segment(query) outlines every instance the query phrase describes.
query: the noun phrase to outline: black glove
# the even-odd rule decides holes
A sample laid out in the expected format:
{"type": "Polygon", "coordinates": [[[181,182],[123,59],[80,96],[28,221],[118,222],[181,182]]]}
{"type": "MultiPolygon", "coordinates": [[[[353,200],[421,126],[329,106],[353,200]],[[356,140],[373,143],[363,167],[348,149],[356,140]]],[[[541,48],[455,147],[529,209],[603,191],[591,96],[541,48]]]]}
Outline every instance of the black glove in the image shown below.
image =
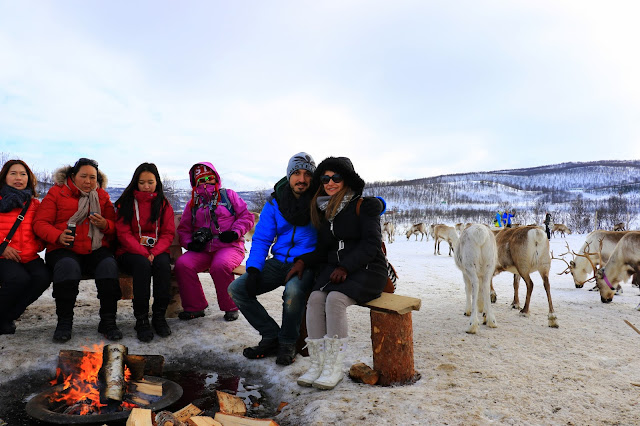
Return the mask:
{"type": "Polygon", "coordinates": [[[346,279],[348,274],[347,270],[343,267],[339,266],[334,269],[330,276],[330,281],[335,284],[343,283],[346,279]]]}
{"type": "Polygon", "coordinates": [[[250,267],[246,269],[248,274],[245,284],[247,294],[251,297],[256,297],[258,290],[262,280],[262,276],[260,271],[254,267],[250,267]]]}
{"type": "Polygon", "coordinates": [[[220,241],[226,243],[230,243],[235,241],[238,240],[239,236],[235,231],[225,231],[221,233],[220,232],[219,239],[220,241]]]}
{"type": "Polygon", "coordinates": [[[204,249],[206,245],[206,243],[202,243],[194,241],[191,242],[187,244],[187,250],[195,252],[202,252],[204,249]]]}

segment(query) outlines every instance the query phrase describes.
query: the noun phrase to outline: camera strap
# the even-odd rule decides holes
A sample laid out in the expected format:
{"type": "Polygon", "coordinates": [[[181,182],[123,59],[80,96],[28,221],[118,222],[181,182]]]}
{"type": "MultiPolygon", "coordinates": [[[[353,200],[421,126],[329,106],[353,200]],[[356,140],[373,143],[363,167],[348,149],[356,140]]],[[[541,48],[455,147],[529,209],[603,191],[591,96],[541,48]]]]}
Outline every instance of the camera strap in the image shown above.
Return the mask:
{"type": "Polygon", "coordinates": [[[0,245],[0,256],[2,254],[10,242],[18,228],[24,219],[27,211],[33,199],[29,198],[22,209],[12,227],[0,245]]]}
{"type": "Polygon", "coordinates": [[[220,228],[218,223],[217,216],[215,213],[215,210],[217,206],[217,202],[211,201],[208,206],[211,218],[214,224],[216,230],[219,235],[221,232],[220,228]]]}
{"type": "MultiPolygon", "coordinates": [[[[140,223],[140,218],[138,202],[134,197],[134,206],[139,232],[139,236],[141,240],[142,237],[142,231],[140,223]]],[[[155,225],[155,233],[156,243],[158,240],[158,220],[156,220],[155,225]]]]}

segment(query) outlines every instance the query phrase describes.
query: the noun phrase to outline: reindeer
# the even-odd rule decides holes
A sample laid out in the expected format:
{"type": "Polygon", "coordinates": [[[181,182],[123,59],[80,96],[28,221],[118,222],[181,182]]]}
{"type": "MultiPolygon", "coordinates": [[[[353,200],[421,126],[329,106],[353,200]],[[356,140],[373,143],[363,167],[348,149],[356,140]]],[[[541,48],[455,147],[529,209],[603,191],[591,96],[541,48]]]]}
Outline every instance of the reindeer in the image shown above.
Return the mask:
{"type": "MultiPolygon", "coordinates": [[[[424,223],[419,223],[411,226],[406,232],[407,241],[408,240],[409,240],[411,235],[415,235],[417,242],[417,235],[421,233],[421,242],[427,233],[426,226],[424,223]]],[[[428,237],[427,235],[427,239],[428,241],[428,237]]]]}
{"type": "MultiPolygon", "coordinates": [[[[596,271],[594,275],[597,287],[600,293],[602,303],[610,303],[616,293],[616,289],[620,282],[625,282],[634,274],[640,272],[640,232],[627,232],[619,241],[605,265],[596,271]]],[[[595,269],[595,265],[592,265],[595,269]]]]}
{"type": "Polygon", "coordinates": [[[389,222],[385,222],[383,226],[382,232],[383,236],[386,235],[389,243],[393,243],[394,241],[395,230],[395,226],[393,223],[389,222]]]}
{"type": "Polygon", "coordinates": [[[520,311],[521,315],[529,317],[529,308],[530,300],[533,289],[533,282],[529,274],[537,270],[542,278],[549,305],[548,322],[549,327],[558,328],[557,318],[553,309],[549,280],[549,273],[551,260],[549,252],[549,242],[543,229],[536,226],[524,226],[524,227],[504,229],[496,235],[496,240],[498,256],[495,275],[504,271],[513,272],[514,297],[511,308],[520,309],[518,291],[520,277],[522,277],[527,285],[527,293],[524,307],[520,311]]]}
{"type": "Polygon", "coordinates": [[[473,224],[471,223],[458,223],[455,225],[455,229],[458,233],[460,235],[463,230],[471,226],[473,224]]]}
{"type": "Polygon", "coordinates": [[[614,225],[614,231],[624,231],[626,230],[625,223],[623,222],[621,222],[614,225]]]}
{"type": "Polygon", "coordinates": [[[434,247],[434,255],[439,254],[440,256],[440,243],[445,240],[449,246],[449,256],[451,256],[454,250],[454,246],[458,243],[459,238],[457,233],[453,227],[441,224],[439,224],[434,226],[434,238],[435,242],[434,247]]]}
{"type": "Polygon", "coordinates": [[[570,234],[572,234],[572,232],[566,225],[562,224],[554,224],[551,233],[554,237],[556,232],[559,232],[562,237],[565,237],[565,233],[570,234]]]}
{"type": "Polygon", "coordinates": [[[572,252],[567,244],[567,252],[562,255],[560,260],[564,260],[564,254],[573,253],[573,260],[567,263],[567,268],[557,275],[571,273],[576,288],[582,288],[587,281],[589,275],[595,273],[598,266],[603,266],[609,259],[619,241],[628,231],[617,232],[615,231],[597,230],[588,234],[583,244],[578,253],[572,252]]]}
{"type": "Polygon", "coordinates": [[[465,316],[470,316],[469,328],[465,332],[475,334],[478,328],[478,312],[485,312],[485,323],[492,328],[498,327],[491,307],[490,292],[492,279],[496,265],[497,255],[496,240],[486,225],[474,224],[463,230],[456,248],[454,259],[457,267],[462,271],[465,284],[466,298],[465,316]]]}

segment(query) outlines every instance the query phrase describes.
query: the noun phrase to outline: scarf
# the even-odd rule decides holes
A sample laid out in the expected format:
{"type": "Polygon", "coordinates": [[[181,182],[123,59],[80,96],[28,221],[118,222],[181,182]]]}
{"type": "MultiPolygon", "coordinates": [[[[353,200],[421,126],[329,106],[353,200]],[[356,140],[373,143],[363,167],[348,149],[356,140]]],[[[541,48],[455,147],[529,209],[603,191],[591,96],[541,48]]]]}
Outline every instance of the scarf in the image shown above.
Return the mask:
{"type": "Polygon", "coordinates": [[[32,192],[30,188],[28,188],[21,190],[14,188],[8,185],[4,185],[0,190],[0,195],[3,199],[0,199],[0,213],[6,213],[16,208],[23,208],[25,203],[32,197],[32,192]]]}
{"type": "MultiPolygon", "coordinates": [[[[89,212],[93,212],[101,214],[101,210],[99,201],[99,197],[96,188],[86,193],[78,188],[69,178],[65,186],[69,187],[69,181],[78,191],[80,196],[78,202],[78,211],[69,219],[68,223],[80,223],[87,219],[89,212]]],[[[91,244],[92,251],[99,249],[102,245],[102,240],[104,235],[102,231],[90,222],[89,231],[87,236],[91,239],[92,243],[91,244]]]]}
{"type": "Polygon", "coordinates": [[[313,195],[312,191],[308,190],[301,194],[299,198],[296,198],[289,184],[289,180],[283,177],[274,187],[274,192],[270,195],[278,202],[278,209],[287,222],[295,226],[306,226],[310,221],[310,208],[313,195]]]}
{"type": "MultiPolygon", "coordinates": [[[[329,222],[333,222],[334,219],[344,208],[351,201],[355,194],[353,191],[349,191],[343,198],[340,203],[335,213],[332,217],[327,218],[329,222]]],[[[322,211],[326,211],[330,200],[332,196],[319,196],[317,199],[317,204],[318,208],[322,211]]]]}

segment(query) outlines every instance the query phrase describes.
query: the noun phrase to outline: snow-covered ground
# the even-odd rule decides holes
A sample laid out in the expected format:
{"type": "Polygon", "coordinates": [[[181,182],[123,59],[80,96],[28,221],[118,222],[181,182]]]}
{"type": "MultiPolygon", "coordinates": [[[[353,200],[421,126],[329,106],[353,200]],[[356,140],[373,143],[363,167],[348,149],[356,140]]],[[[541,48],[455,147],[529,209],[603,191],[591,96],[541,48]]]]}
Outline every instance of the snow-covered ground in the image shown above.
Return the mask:
{"type": "MultiPolygon", "coordinates": [[[[575,288],[570,275],[555,275],[564,269],[562,262],[553,260],[551,282],[553,302],[560,328],[552,329],[547,326],[548,305],[539,275],[535,273],[530,318],[523,317],[509,306],[513,296],[512,275],[504,272],[493,280],[499,298],[494,307],[499,328],[480,327],[477,335],[466,335],[467,317],[463,316],[465,297],[462,276],[450,256],[433,256],[433,242],[408,241],[399,235],[395,243],[387,245],[390,259],[400,274],[397,293],[422,298],[422,309],[413,313],[415,368],[423,376],[415,385],[382,387],[353,383],[347,376],[333,391],[323,391],[298,386],[295,379],[308,368],[309,361],[299,356],[292,366],[277,366],[273,358],[250,361],[242,357],[242,348],[257,343],[259,336],[243,318],[226,324],[217,308],[212,283],[207,275],[202,275],[210,305],[204,318],[189,321],[169,320],[174,333],[167,339],[156,338],[149,344],[140,343],[135,337],[130,302],[122,301],[117,319],[125,335],[123,342],[134,353],[155,353],[164,355],[169,363],[175,358],[199,359],[214,354],[223,358],[228,365],[252,370],[274,385],[267,390],[275,402],[283,401],[289,404],[275,419],[281,425],[430,424],[484,425],[489,424],[549,424],[560,425],[615,424],[640,424],[640,388],[631,384],[640,382],[637,354],[640,336],[624,323],[624,318],[640,328],[640,312],[634,309],[640,300],[637,288],[623,283],[624,293],[615,297],[611,304],[601,304],[598,293],[575,288]]],[[[49,289],[21,318],[16,335],[0,336],[0,384],[37,369],[55,370],[58,349],[77,349],[100,342],[100,336],[96,333],[98,304],[93,283],[83,282],[71,341],[62,345],[51,343],[55,322],[54,303],[49,289]]],[[[344,371],[357,361],[372,365],[369,310],[361,307],[351,307],[349,313],[351,336],[344,371]]],[[[577,252],[586,235],[572,235],[550,241],[555,254],[565,251],[565,241],[577,252]]],[[[260,298],[277,318],[281,303],[281,293],[273,292],[260,298]]],[[[520,301],[524,304],[525,284],[520,283],[520,301]]],[[[441,252],[448,251],[444,242],[441,252]]]]}

